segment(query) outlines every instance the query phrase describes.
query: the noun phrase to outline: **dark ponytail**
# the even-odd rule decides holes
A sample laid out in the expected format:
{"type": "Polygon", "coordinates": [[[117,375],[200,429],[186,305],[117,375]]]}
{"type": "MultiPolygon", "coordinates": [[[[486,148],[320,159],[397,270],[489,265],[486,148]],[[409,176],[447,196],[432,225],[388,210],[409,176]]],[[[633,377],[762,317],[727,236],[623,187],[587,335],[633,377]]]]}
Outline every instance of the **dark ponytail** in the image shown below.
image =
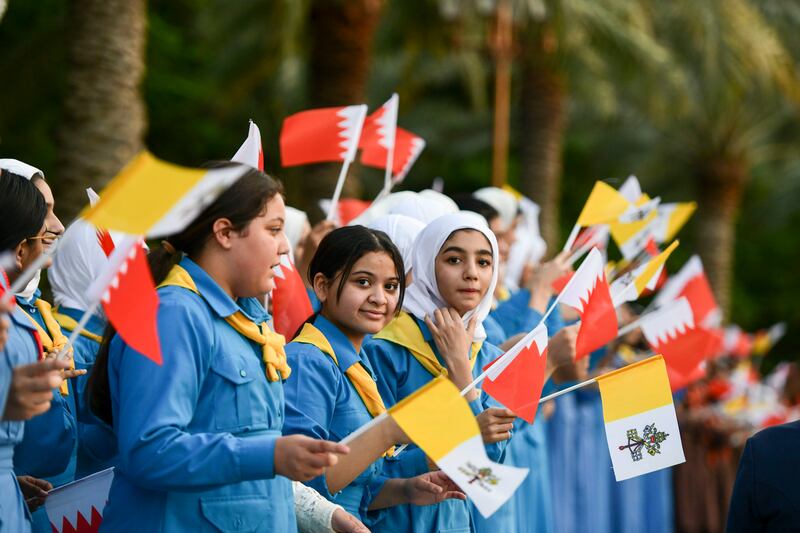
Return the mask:
{"type": "MultiPolygon", "coordinates": [[[[266,211],[266,204],[277,195],[282,193],[282,187],[280,183],[257,169],[249,169],[238,181],[224,192],[211,204],[183,231],[167,238],[148,254],[148,261],[155,284],[158,286],[184,255],[194,257],[201,252],[207,241],[211,238],[213,226],[216,220],[223,218],[230,220],[234,231],[243,232],[251,221],[266,211]]],[[[108,376],[108,361],[110,344],[116,332],[110,323],[104,332],[103,341],[97,355],[96,361],[87,384],[91,410],[99,418],[112,426],[111,394],[108,376]]],[[[229,162],[215,162],[205,165],[208,168],[221,168],[234,164],[229,162]]]]}

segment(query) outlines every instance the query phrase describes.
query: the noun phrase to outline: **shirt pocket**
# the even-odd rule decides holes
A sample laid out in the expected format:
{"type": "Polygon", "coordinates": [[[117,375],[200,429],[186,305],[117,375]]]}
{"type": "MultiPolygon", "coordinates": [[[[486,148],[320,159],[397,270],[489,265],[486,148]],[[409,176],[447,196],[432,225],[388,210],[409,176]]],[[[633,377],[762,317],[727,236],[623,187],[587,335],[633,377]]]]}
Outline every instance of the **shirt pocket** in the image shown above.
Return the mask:
{"type": "Polygon", "coordinates": [[[248,497],[201,497],[200,506],[203,517],[213,525],[215,529],[224,532],[252,532],[261,531],[271,524],[274,503],[267,497],[252,496],[248,497]]]}
{"type": "Polygon", "coordinates": [[[258,425],[263,426],[268,420],[268,412],[270,408],[269,395],[265,378],[260,365],[254,358],[238,357],[222,357],[216,359],[211,366],[212,372],[220,378],[215,384],[213,393],[215,426],[216,430],[232,432],[251,429],[258,425]]]}

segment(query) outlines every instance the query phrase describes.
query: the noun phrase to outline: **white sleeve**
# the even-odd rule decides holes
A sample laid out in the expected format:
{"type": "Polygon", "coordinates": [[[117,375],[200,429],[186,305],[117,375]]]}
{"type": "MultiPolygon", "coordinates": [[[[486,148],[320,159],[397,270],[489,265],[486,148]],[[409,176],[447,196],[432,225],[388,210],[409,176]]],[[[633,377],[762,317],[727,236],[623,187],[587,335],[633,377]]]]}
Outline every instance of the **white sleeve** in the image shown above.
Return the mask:
{"type": "Polygon", "coordinates": [[[342,507],[329,501],[313,489],[297,481],[292,482],[294,497],[296,518],[298,530],[301,533],[333,532],[331,525],[332,515],[336,509],[342,509],[342,507]]]}

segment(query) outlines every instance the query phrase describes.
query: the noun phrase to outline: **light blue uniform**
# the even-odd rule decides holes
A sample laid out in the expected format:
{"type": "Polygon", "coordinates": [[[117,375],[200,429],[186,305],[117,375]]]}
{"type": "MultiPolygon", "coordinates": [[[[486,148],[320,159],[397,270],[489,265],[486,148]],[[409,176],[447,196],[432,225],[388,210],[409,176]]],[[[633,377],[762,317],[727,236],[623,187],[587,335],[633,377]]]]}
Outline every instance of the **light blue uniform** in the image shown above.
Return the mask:
{"type": "MultiPolygon", "coordinates": [[[[31,518],[16,479],[16,474],[13,469],[15,448],[23,440],[25,421],[2,421],[0,425],[0,531],[19,532],[28,532],[31,528],[31,518]]],[[[10,324],[6,345],[0,352],[0,413],[4,413],[13,370],[14,367],[35,363],[39,356],[39,348],[34,338],[35,328],[18,308],[8,315],[10,324]]]]}
{"type": "MultiPolygon", "coordinates": [[[[113,466],[116,453],[116,439],[111,428],[93,415],[90,409],[87,394],[87,385],[100,345],[96,340],[79,334],[73,346],[76,369],[86,369],[88,373],[73,380],[73,388],[75,397],[78,438],[77,463],[75,478],[78,479],[107,468],[113,466]]],[[[102,336],[107,322],[97,315],[92,315],[83,330],[98,336],[102,336]]],[[[60,306],[58,312],[71,318],[77,322],[82,318],[84,311],[60,306]]],[[[62,330],[66,336],[69,330],[62,326],[62,330]]]]}
{"type": "MultiPolygon", "coordinates": [[[[284,434],[302,434],[319,439],[339,441],[371,420],[372,416],[345,372],[353,365],[360,364],[375,378],[371,366],[363,351],[357,353],[351,342],[337,327],[324,317],[318,315],[312,323],[329,343],[337,358],[338,364],[328,355],[315,345],[303,342],[291,342],[286,347],[287,360],[292,370],[292,375],[285,385],[286,407],[286,419],[283,430],[284,434]]],[[[328,499],[340,505],[366,523],[377,518],[379,512],[367,512],[369,505],[382,488],[387,478],[382,473],[383,459],[379,459],[357,477],[346,487],[334,495],[329,492],[324,474],[307,483],[328,499]]]]}
{"type": "Polygon", "coordinates": [[[118,467],[105,510],[102,531],[224,531],[291,532],[296,530],[291,481],[275,474],[274,457],[276,439],[280,437],[284,414],[283,383],[266,381],[261,347],[236,331],[223,318],[241,310],[258,324],[268,316],[256,298],[232,300],[212,278],[187,257],[179,263],[191,276],[201,296],[181,287],[169,286],[159,289],[158,325],[164,364],[160,366],[132,350],[118,336],[112,341],[108,370],[112,401],[113,425],[119,447],[118,467]]]}
{"type": "MultiPolygon", "coordinates": [[[[392,406],[430,381],[434,378],[411,353],[407,348],[386,340],[373,338],[363,347],[376,373],[379,390],[387,408],[392,406]]],[[[387,509],[382,518],[371,527],[374,532],[468,532],[474,530],[469,503],[461,500],[447,500],[436,505],[422,506],[401,505],[387,509]]],[[[405,478],[417,476],[429,471],[424,452],[413,444],[396,459],[386,458],[384,472],[392,478],[405,478]]],[[[485,341],[477,354],[473,374],[476,378],[481,372],[483,367],[501,354],[500,349],[485,341]]],[[[446,366],[435,345],[431,332],[422,320],[413,319],[441,365],[446,366]]],[[[492,461],[501,462],[508,441],[486,445],[487,454],[492,461]]],[[[495,407],[499,405],[486,395],[469,403],[476,416],[488,407],[495,407]]]]}
{"type": "MultiPolygon", "coordinates": [[[[14,456],[14,468],[17,475],[27,475],[47,480],[55,487],[71,482],[75,479],[77,459],[77,429],[75,417],[76,407],[73,379],[67,380],[69,396],[62,396],[59,389],[54,389],[51,407],[48,411],[26,422],[23,441],[17,445],[14,456]]],[[[32,299],[27,300],[17,297],[17,304],[47,332],[47,327],[41,314],[34,304],[41,294],[38,288],[32,299]]],[[[43,506],[32,514],[32,530],[37,533],[50,533],[51,527],[45,510],[43,506]]]]}

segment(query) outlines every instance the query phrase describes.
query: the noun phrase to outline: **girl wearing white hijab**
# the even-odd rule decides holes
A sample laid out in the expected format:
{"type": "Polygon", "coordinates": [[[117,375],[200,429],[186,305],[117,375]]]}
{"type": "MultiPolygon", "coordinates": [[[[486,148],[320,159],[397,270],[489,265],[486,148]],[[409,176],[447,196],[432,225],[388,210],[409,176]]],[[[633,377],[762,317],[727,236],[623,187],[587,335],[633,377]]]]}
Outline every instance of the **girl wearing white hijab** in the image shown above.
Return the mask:
{"type": "Polygon", "coordinates": [[[408,216],[427,224],[440,217],[447,214],[457,213],[459,211],[458,207],[452,199],[438,192],[428,189],[418,193],[413,197],[404,200],[392,206],[389,210],[389,214],[399,214],[408,216]]]}
{"type": "Polygon", "coordinates": [[[377,218],[368,224],[368,228],[385,232],[399,250],[403,259],[406,278],[406,283],[411,284],[408,276],[412,268],[412,255],[414,243],[420,232],[425,228],[425,224],[416,219],[404,215],[394,214],[390,214],[377,218]]]}
{"type": "MultiPolygon", "coordinates": [[[[460,388],[465,388],[484,367],[503,352],[486,341],[482,322],[491,308],[493,291],[497,281],[497,242],[481,216],[471,213],[457,213],[439,217],[423,229],[417,238],[412,255],[414,281],[406,292],[402,312],[385,328],[363,346],[375,370],[379,390],[387,409],[436,377],[446,375],[460,388]]],[[[424,507],[401,506],[387,510],[387,515],[372,530],[431,532],[446,530],[469,531],[474,529],[469,504],[461,501],[450,501],[424,507]]],[[[494,460],[501,460],[514,420],[513,413],[496,405],[489,397],[474,389],[466,396],[481,428],[488,455],[494,460]]],[[[429,470],[423,451],[413,445],[402,455],[414,454],[417,460],[386,460],[383,471],[391,477],[413,477],[429,470]]]]}

